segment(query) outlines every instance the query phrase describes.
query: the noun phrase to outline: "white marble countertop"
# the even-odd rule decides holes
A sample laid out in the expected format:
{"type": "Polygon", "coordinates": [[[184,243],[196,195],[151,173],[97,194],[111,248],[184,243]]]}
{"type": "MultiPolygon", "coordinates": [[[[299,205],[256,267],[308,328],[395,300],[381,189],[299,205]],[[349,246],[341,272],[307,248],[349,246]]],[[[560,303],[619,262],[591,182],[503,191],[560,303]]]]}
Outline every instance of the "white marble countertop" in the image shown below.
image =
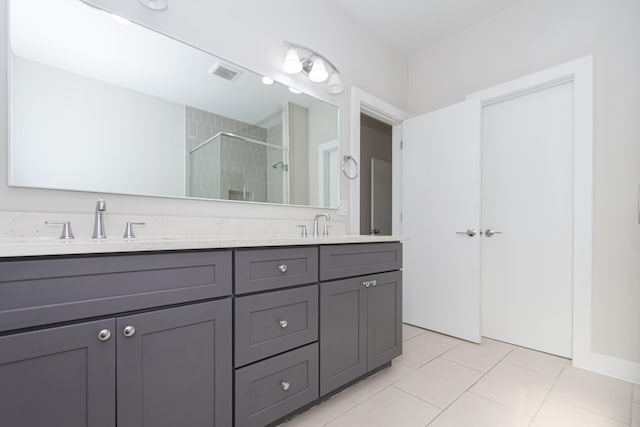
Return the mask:
{"type": "Polygon", "coordinates": [[[42,256],[47,255],[88,254],[127,252],[202,249],[213,249],[247,247],[259,247],[356,243],[366,243],[400,241],[408,240],[405,236],[373,236],[343,235],[314,238],[302,238],[297,236],[242,238],[223,238],[212,236],[173,236],[143,237],[127,240],[120,238],[112,238],[101,241],[77,239],[68,241],[52,238],[27,237],[21,238],[0,238],[0,257],[42,256]]]}

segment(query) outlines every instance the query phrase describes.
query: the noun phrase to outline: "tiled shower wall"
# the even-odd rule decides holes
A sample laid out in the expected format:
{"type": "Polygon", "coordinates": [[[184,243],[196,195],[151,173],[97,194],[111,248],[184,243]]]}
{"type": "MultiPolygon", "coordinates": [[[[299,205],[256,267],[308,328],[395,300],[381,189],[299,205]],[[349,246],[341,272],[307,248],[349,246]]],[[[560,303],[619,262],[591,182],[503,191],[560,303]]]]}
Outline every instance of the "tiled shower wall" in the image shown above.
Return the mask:
{"type": "Polygon", "coordinates": [[[221,131],[228,132],[266,142],[267,138],[267,129],[229,118],[191,107],[185,106],[186,128],[186,145],[187,155],[192,148],[221,131]]]}
{"type": "Polygon", "coordinates": [[[267,186],[266,175],[266,158],[267,146],[254,144],[223,135],[220,139],[221,149],[221,189],[223,198],[235,200],[244,200],[266,202],[267,198],[266,190],[267,186]]]}
{"type": "Polygon", "coordinates": [[[266,142],[279,140],[278,145],[282,145],[282,125],[279,131],[257,126],[186,106],[186,140],[187,172],[189,179],[187,186],[187,195],[195,197],[277,202],[282,202],[282,176],[269,178],[275,172],[282,175],[281,169],[276,170],[270,167],[276,161],[267,163],[272,158],[282,158],[281,154],[267,154],[267,151],[279,151],[256,144],[244,142],[230,137],[224,136],[199,149],[195,153],[190,155],[190,150],[220,132],[228,132],[266,142]],[[277,187],[272,194],[267,195],[267,187],[272,185],[277,187]]]}

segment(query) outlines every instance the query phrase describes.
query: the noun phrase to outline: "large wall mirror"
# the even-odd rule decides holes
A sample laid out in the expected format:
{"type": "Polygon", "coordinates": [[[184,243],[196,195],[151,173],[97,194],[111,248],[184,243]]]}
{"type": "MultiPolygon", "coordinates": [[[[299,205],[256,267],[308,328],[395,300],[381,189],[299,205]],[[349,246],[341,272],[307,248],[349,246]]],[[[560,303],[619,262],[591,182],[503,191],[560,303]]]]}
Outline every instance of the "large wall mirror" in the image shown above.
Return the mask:
{"type": "Polygon", "coordinates": [[[17,186],[158,196],[206,198],[328,207],[337,207],[339,183],[338,140],[338,107],[305,94],[295,93],[280,83],[265,84],[260,75],[188,45],[75,0],[10,0],[9,11],[10,46],[8,61],[10,65],[10,185],[17,186]]]}

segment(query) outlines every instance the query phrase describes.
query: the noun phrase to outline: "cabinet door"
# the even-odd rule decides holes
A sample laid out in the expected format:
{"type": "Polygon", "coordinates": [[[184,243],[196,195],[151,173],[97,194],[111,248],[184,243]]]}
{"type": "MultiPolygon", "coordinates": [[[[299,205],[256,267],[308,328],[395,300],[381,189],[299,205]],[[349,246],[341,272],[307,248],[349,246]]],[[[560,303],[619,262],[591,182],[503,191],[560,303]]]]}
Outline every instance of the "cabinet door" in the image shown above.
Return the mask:
{"type": "Polygon", "coordinates": [[[118,407],[117,417],[118,427],[192,427],[231,426],[232,420],[231,299],[226,299],[117,318],[117,359],[118,363],[117,384],[118,407]]]}
{"type": "Polygon", "coordinates": [[[360,278],[351,279],[329,282],[320,284],[320,395],[325,394],[364,374],[367,370],[366,339],[366,324],[367,318],[366,293],[367,289],[360,278]]]}
{"type": "Polygon", "coordinates": [[[402,276],[400,271],[396,271],[364,277],[363,281],[369,281],[370,285],[366,293],[367,299],[367,350],[368,358],[367,369],[371,370],[388,362],[402,353],[402,276]]]}
{"type": "Polygon", "coordinates": [[[0,337],[0,425],[4,427],[30,427],[53,426],[78,427],[115,427],[115,339],[104,334],[102,342],[98,336],[101,330],[114,331],[115,319],[103,320],[0,337]]]}

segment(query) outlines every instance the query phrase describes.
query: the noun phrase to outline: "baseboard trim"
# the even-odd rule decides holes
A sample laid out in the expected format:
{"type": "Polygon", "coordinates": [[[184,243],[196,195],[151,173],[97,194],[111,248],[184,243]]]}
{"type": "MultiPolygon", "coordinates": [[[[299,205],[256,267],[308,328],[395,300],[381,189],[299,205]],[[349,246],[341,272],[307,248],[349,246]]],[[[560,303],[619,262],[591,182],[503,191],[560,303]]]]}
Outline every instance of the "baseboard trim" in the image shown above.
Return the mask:
{"type": "Polygon", "coordinates": [[[582,358],[573,360],[573,366],[602,374],[636,384],[640,384],[640,363],[618,358],[612,356],[596,353],[591,353],[582,358]]]}

